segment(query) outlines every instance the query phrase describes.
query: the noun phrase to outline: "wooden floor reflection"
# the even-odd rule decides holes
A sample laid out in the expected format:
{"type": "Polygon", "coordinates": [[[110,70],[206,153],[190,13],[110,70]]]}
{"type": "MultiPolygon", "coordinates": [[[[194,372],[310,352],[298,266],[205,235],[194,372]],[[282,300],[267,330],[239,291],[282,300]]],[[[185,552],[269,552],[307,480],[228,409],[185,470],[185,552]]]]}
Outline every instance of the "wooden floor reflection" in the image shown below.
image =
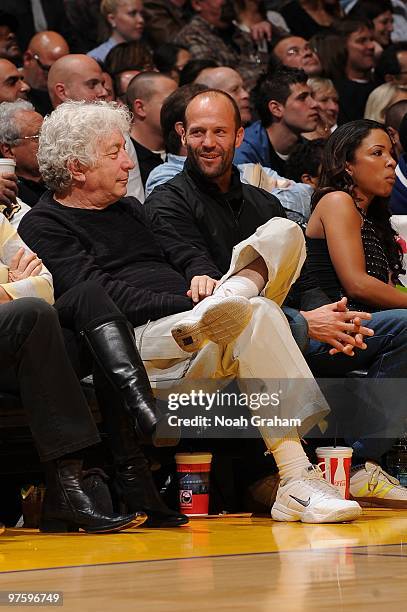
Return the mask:
{"type": "Polygon", "coordinates": [[[233,519],[193,520],[188,527],[171,530],[136,530],[114,535],[90,536],[83,534],[64,536],[45,536],[30,530],[8,530],[0,539],[0,591],[10,590],[43,591],[55,590],[64,592],[64,610],[146,610],[153,611],[250,610],[288,612],[324,610],[379,610],[397,606],[400,612],[405,609],[407,597],[407,511],[366,510],[360,520],[350,524],[330,525],[305,525],[273,522],[269,519],[233,519]]]}

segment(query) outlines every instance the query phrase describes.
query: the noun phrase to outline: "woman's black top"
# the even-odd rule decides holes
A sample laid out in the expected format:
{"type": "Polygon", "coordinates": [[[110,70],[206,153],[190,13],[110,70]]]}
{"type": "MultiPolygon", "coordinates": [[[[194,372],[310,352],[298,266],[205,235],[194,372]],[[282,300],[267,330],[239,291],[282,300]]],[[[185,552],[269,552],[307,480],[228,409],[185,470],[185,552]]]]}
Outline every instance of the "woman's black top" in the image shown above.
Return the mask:
{"type": "Polygon", "coordinates": [[[293,36],[300,36],[308,40],[318,33],[328,33],[332,30],[331,26],[324,26],[317,23],[302,7],[298,0],[293,0],[280,9],[280,12],[284,18],[293,36]]]}
{"type": "MultiPolygon", "coordinates": [[[[307,261],[309,273],[317,279],[319,285],[332,300],[337,301],[343,297],[348,297],[339,280],[331,260],[326,239],[317,239],[307,237],[307,261]]],[[[366,272],[371,276],[387,284],[389,277],[389,265],[387,257],[375,229],[374,223],[361,209],[356,206],[363,219],[363,224],[361,228],[361,235],[366,263],[366,272]]],[[[381,310],[379,306],[374,306],[348,298],[348,308],[351,310],[373,312],[381,310]]]]}

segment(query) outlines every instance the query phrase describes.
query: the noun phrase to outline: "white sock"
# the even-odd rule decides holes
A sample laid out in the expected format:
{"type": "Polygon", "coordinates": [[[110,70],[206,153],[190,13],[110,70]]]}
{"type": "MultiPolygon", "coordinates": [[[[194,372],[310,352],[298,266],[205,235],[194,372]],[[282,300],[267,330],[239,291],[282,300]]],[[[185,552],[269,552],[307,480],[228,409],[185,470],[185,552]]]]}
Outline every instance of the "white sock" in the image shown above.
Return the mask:
{"type": "Polygon", "coordinates": [[[238,296],[245,297],[248,299],[259,295],[259,291],[257,286],[251,279],[241,276],[234,275],[225,280],[215,291],[214,294],[217,297],[223,297],[238,296]]]}
{"type": "Polygon", "coordinates": [[[301,474],[303,470],[311,465],[298,437],[294,436],[290,436],[277,439],[272,439],[268,441],[268,445],[269,449],[272,453],[277,465],[281,479],[292,478],[298,478],[301,474]]]}

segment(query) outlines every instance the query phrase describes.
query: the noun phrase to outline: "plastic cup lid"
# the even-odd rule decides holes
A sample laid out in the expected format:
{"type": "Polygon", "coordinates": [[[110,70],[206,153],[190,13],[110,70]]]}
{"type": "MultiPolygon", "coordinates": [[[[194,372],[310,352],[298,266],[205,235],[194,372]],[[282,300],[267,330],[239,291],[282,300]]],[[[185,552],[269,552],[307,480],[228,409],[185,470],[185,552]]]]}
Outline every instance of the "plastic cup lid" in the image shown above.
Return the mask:
{"type": "Polygon", "coordinates": [[[320,447],[316,448],[316,453],[318,457],[334,458],[337,457],[351,457],[353,453],[353,449],[350,447],[346,447],[340,446],[334,447],[320,447]]]}

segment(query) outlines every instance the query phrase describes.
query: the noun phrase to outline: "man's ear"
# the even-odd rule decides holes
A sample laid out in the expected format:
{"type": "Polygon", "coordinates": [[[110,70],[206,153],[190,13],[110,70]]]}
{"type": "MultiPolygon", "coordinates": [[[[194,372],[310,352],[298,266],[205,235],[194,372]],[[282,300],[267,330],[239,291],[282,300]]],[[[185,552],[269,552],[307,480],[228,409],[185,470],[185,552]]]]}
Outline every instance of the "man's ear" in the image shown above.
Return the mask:
{"type": "Polygon", "coordinates": [[[235,138],[235,148],[239,148],[241,145],[243,141],[244,137],[244,129],[245,128],[241,127],[237,130],[235,138]]]}
{"type": "Polygon", "coordinates": [[[186,137],[186,131],[182,122],[177,122],[174,127],[179,136],[180,136],[182,144],[184,147],[187,146],[186,137]]]}
{"type": "Polygon", "coordinates": [[[271,114],[280,120],[284,113],[284,107],[282,104],[275,100],[270,100],[268,103],[268,108],[271,114]]]}
{"type": "Polygon", "coordinates": [[[32,53],[28,50],[24,52],[23,57],[23,65],[25,66],[29,64],[33,58],[33,57],[32,53]]]}
{"type": "Polygon", "coordinates": [[[65,85],[64,83],[59,82],[55,84],[54,89],[57,98],[63,102],[65,102],[69,97],[66,92],[65,85]]]}
{"type": "Polygon", "coordinates": [[[79,183],[85,183],[86,177],[84,171],[84,166],[76,159],[72,159],[67,162],[67,169],[70,173],[73,179],[74,180],[79,183]]]}
{"type": "Polygon", "coordinates": [[[141,120],[143,120],[146,118],[146,114],[143,100],[136,98],[134,101],[131,109],[134,115],[141,120]]]}
{"type": "Polygon", "coordinates": [[[10,145],[2,143],[0,143],[0,151],[1,157],[6,158],[15,159],[15,157],[13,153],[10,145]]]}

